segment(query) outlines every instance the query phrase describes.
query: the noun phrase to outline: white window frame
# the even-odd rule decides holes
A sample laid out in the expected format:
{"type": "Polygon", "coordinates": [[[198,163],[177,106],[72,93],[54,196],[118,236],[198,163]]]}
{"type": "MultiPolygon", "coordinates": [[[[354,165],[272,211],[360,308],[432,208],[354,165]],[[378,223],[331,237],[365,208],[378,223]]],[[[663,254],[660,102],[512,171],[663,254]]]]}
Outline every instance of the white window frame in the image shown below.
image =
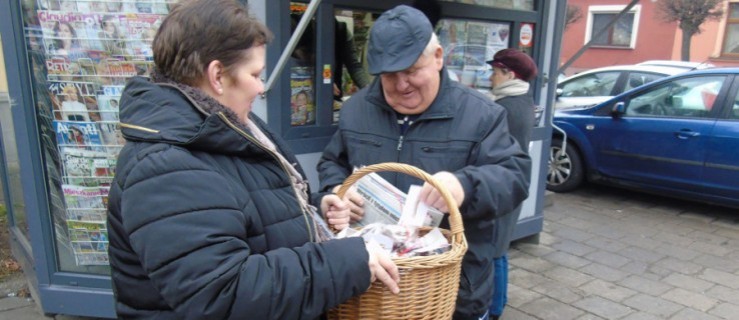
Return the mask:
{"type": "MultiPolygon", "coordinates": [[[[593,33],[597,30],[593,30],[594,14],[618,14],[627,6],[623,5],[597,5],[588,7],[588,15],[586,27],[585,39],[584,43],[588,43],[592,38],[593,33]]],[[[597,47],[619,48],[628,49],[634,49],[636,46],[641,9],[641,5],[635,5],[627,12],[634,15],[630,44],[628,47],[614,46],[607,46],[597,45],[597,47]]]]}

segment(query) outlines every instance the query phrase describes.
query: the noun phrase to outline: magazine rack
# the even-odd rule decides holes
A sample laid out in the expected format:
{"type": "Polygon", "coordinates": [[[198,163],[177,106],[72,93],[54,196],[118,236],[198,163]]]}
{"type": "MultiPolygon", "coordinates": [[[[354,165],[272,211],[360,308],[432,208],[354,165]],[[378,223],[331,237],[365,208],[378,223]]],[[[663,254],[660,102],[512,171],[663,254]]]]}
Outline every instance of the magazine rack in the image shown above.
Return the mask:
{"type": "MultiPolygon", "coordinates": [[[[382,163],[361,168],[348,177],[341,186],[337,193],[342,198],[350,186],[367,174],[378,171],[390,171],[408,174],[423,179],[439,191],[450,209],[449,218],[450,230],[444,232],[451,244],[451,250],[438,255],[397,258],[393,259],[400,272],[400,294],[394,295],[382,282],[373,282],[368,291],[361,295],[353,298],[329,311],[329,320],[374,319],[412,320],[423,319],[450,319],[455,309],[462,259],[467,249],[467,245],[461,216],[457,204],[445,187],[427,173],[413,166],[397,163],[382,163]]],[[[432,228],[425,228],[422,232],[428,232],[432,228]]]]}

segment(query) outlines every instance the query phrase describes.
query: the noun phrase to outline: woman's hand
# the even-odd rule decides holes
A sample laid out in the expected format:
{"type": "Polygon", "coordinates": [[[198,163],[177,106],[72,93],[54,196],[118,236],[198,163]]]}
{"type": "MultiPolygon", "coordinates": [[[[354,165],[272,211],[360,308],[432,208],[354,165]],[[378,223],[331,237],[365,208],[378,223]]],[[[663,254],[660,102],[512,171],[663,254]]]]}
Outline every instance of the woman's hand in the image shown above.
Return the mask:
{"type": "MultiPolygon", "coordinates": [[[[432,175],[441,185],[445,186],[459,206],[463,203],[465,196],[464,190],[461,184],[455,175],[449,172],[442,171],[432,175]]],[[[419,195],[419,200],[430,206],[436,208],[442,212],[449,213],[450,209],[438,190],[436,190],[433,186],[425,182],[419,195]]]]}
{"type": "Polygon", "coordinates": [[[400,280],[399,272],[397,267],[390,257],[389,253],[387,252],[374,241],[366,242],[366,249],[369,255],[369,260],[368,264],[371,274],[371,282],[379,280],[394,294],[398,294],[400,291],[398,284],[400,280]]]}
{"type": "MultiPolygon", "coordinates": [[[[348,190],[345,194],[344,197],[345,202],[349,205],[351,222],[358,222],[363,218],[364,212],[363,205],[364,207],[364,201],[363,197],[356,192],[356,187],[352,186],[348,190]]],[[[337,193],[341,185],[336,185],[332,190],[333,193],[337,193]]]]}
{"type": "Polygon", "coordinates": [[[334,194],[325,195],[321,200],[321,212],[329,225],[337,230],[343,230],[349,226],[350,218],[350,211],[347,203],[334,194]]]}

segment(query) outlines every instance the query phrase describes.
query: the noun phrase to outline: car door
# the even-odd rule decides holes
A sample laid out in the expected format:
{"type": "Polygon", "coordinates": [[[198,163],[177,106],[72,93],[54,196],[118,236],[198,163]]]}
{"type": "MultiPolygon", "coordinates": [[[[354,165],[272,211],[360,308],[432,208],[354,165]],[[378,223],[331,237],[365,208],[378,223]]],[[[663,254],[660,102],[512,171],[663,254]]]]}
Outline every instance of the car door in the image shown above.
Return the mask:
{"type": "MultiPolygon", "coordinates": [[[[726,109],[723,113],[724,117],[719,119],[714,127],[706,149],[707,151],[705,163],[704,178],[707,193],[723,198],[733,199],[735,203],[739,200],[739,151],[739,108],[739,90],[723,103],[726,109]]],[[[738,84],[733,87],[739,87],[738,84]]]]}
{"type": "Polygon", "coordinates": [[[614,95],[613,90],[622,72],[620,71],[604,71],[585,74],[581,76],[570,79],[558,85],[558,96],[555,104],[555,108],[560,108],[580,106],[590,106],[605,101],[614,95]]]}
{"type": "Polygon", "coordinates": [[[600,127],[597,144],[599,169],[602,175],[618,178],[627,183],[647,184],[659,189],[675,189],[697,191],[701,188],[696,185],[702,177],[705,149],[718,112],[712,108],[719,93],[725,86],[726,75],[705,75],[679,78],[674,80],[645,88],[624,99],[625,113],[609,122],[606,128],[600,127]]]}

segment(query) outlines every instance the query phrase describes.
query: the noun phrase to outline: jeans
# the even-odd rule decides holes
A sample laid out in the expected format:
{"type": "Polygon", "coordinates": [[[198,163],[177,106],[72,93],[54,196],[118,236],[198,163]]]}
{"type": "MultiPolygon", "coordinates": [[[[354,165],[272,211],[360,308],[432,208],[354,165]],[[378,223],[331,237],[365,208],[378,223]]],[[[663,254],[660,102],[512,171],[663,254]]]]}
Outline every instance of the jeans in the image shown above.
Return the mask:
{"type": "Polygon", "coordinates": [[[503,312],[503,310],[507,302],[508,267],[508,263],[507,254],[493,260],[494,267],[494,290],[492,299],[488,314],[491,316],[500,316],[503,312]]]}

